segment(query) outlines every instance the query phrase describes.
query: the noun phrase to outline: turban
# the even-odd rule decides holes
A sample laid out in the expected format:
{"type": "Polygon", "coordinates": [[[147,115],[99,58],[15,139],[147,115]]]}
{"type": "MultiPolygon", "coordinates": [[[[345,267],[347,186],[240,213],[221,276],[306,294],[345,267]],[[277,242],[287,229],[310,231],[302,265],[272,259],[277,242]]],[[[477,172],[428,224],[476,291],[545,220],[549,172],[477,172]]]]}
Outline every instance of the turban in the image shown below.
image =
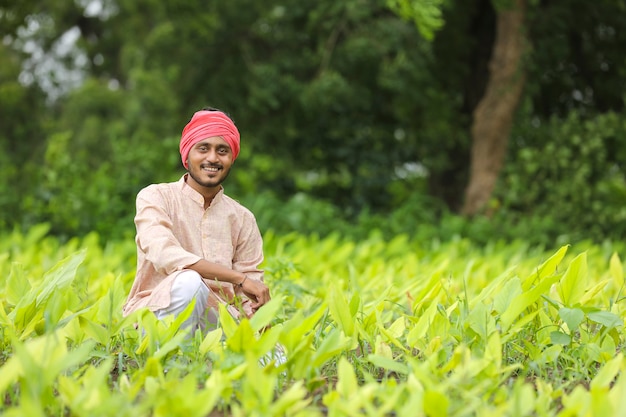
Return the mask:
{"type": "Polygon", "coordinates": [[[182,162],[185,168],[188,168],[187,163],[187,157],[192,147],[197,143],[205,139],[212,137],[222,137],[229,145],[233,154],[233,162],[237,157],[240,150],[240,135],[236,127],[231,119],[227,115],[220,111],[207,111],[203,110],[195,113],[187,125],[183,128],[180,144],[180,151],[182,162]]]}

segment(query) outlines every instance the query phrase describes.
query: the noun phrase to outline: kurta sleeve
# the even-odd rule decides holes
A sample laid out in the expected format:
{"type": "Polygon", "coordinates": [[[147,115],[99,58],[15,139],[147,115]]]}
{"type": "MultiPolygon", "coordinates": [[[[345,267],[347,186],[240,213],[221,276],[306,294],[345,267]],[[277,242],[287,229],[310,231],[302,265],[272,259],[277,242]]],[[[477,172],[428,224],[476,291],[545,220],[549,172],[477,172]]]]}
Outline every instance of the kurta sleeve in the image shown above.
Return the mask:
{"type": "Polygon", "coordinates": [[[158,272],[167,275],[185,268],[199,261],[201,257],[184,249],[175,235],[172,219],[169,213],[167,200],[160,192],[152,187],[147,187],[139,192],[136,201],[136,210],[135,222],[137,234],[136,239],[138,248],[145,253],[146,260],[150,262],[158,272]]]}
{"type": "Polygon", "coordinates": [[[252,279],[263,280],[263,270],[259,269],[259,265],[263,262],[264,258],[263,253],[263,244],[262,237],[254,216],[251,212],[246,212],[243,218],[243,223],[239,235],[233,258],[233,269],[242,272],[252,279]]]}

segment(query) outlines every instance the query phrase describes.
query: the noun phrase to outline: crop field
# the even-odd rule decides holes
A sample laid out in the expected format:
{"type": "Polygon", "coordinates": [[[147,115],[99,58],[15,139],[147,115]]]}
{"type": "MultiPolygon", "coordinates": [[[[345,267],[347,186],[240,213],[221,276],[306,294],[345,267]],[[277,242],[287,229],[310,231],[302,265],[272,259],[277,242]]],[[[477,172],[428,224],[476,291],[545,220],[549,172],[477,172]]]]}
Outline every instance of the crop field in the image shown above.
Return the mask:
{"type": "Polygon", "coordinates": [[[4,416],[190,416],[480,416],[611,416],[626,408],[626,362],[623,355],[626,308],[624,280],[624,247],[614,243],[555,244],[552,248],[534,248],[522,242],[494,243],[479,247],[461,238],[447,242],[417,242],[403,235],[387,242],[375,233],[360,242],[337,237],[264,234],[266,257],[263,267],[274,298],[251,319],[237,323],[224,311],[219,326],[205,335],[179,330],[184,314],[175,320],[159,321],[146,310],[123,319],[121,309],[134,276],[135,252],[133,238],[105,243],[95,235],[63,242],[48,236],[44,225],[25,233],[0,234],[0,414],[4,416]],[[284,347],[286,361],[276,360],[277,345],[284,347]]]}

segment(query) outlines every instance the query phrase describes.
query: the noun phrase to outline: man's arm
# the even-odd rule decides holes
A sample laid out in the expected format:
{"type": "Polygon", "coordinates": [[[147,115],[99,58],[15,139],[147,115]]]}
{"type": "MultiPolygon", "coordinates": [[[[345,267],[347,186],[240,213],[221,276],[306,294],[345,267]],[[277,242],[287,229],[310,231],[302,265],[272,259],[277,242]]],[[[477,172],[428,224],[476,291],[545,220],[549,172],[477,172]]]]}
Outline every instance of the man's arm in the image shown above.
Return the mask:
{"type": "Polygon", "coordinates": [[[197,262],[186,267],[199,273],[204,278],[209,280],[214,279],[223,282],[229,282],[235,287],[240,287],[244,294],[249,297],[252,302],[251,306],[254,311],[266,303],[270,301],[269,288],[261,281],[254,279],[247,279],[247,276],[243,272],[237,271],[221,265],[202,259],[197,262]]]}

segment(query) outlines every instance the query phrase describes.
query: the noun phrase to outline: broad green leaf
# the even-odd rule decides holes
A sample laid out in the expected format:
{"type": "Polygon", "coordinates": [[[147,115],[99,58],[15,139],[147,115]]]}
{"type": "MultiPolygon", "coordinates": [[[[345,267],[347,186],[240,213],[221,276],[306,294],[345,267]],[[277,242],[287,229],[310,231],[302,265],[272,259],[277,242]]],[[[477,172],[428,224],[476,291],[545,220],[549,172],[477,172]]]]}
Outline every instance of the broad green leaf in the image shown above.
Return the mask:
{"type": "Polygon", "coordinates": [[[254,335],[254,331],[252,328],[248,319],[243,319],[236,328],[234,333],[228,337],[227,344],[233,351],[238,352],[242,352],[248,349],[253,348],[256,343],[256,339],[254,335]]]}
{"type": "Polygon", "coordinates": [[[424,399],[423,401],[425,414],[430,417],[448,417],[449,399],[444,393],[430,389],[427,389],[424,394],[424,399]]]}
{"type": "Polygon", "coordinates": [[[587,416],[594,416],[591,412],[591,397],[589,392],[581,385],[577,385],[570,394],[564,394],[561,398],[563,405],[563,410],[560,414],[576,416],[582,415],[587,416]],[[582,409],[586,412],[581,413],[582,409]]]}
{"type": "Polygon", "coordinates": [[[614,284],[618,289],[624,287],[624,269],[622,265],[621,261],[617,253],[613,253],[610,259],[609,268],[610,266],[610,272],[613,279],[614,284]]]}
{"type": "Polygon", "coordinates": [[[561,354],[563,350],[563,346],[560,344],[556,344],[546,348],[542,353],[541,356],[544,363],[552,363],[556,361],[559,357],[561,354]]]}
{"type": "Polygon", "coordinates": [[[205,355],[209,352],[218,350],[221,346],[221,341],[223,334],[222,328],[218,328],[211,331],[207,333],[207,334],[202,341],[199,347],[199,351],[201,355],[205,355]]]}
{"type": "Polygon", "coordinates": [[[609,329],[623,325],[623,320],[617,315],[613,313],[606,311],[594,311],[587,314],[588,319],[594,322],[601,324],[609,329]]]}
{"type": "Polygon", "coordinates": [[[263,328],[267,326],[276,316],[278,312],[284,304],[284,297],[280,296],[271,299],[267,304],[263,305],[260,309],[256,311],[252,318],[250,320],[250,324],[254,331],[259,331],[263,328]]]}
{"type": "Polygon", "coordinates": [[[97,342],[105,346],[109,345],[110,338],[108,330],[101,325],[95,323],[88,319],[83,316],[78,317],[80,327],[88,336],[92,338],[97,342]]]}
{"type": "Polygon", "coordinates": [[[8,303],[14,306],[18,304],[21,299],[26,296],[30,290],[31,286],[27,276],[26,276],[23,265],[15,263],[13,263],[9,274],[6,283],[5,298],[8,303]]]}
{"type": "Polygon", "coordinates": [[[278,340],[283,330],[281,326],[274,326],[269,329],[264,331],[259,335],[255,335],[257,339],[254,345],[254,352],[258,355],[264,355],[269,352],[273,352],[277,349],[281,350],[286,351],[285,346],[279,343],[278,340]]]}
{"type": "Polygon", "coordinates": [[[356,317],[358,313],[360,305],[361,305],[361,299],[358,293],[355,293],[350,300],[349,306],[350,308],[350,313],[352,317],[356,317]]]}
{"type": "Polygon", "coordinates": [[[500,317],[502,328],[505,331],[509,330],[514,321],[526,309],[532,304],[537,302],[541,296],[543,294],[547,292],[552,284],[559,280],[559,275],[553,275],[545,277],[534,287],[525,291],[514,298],[511,302],[509,306],[500,317]]]}
{"type": "Polygon", "coordinates": [[[511,412],[509,415],[518,416],[522,416],[533,415],[536,405],[536,401],[535,394],[537,390],[529,384],[525,383],[518,379],[513,386],[511,412]]]}
{"type": "Polygon", "coordinates": [[[310,398],[302,380],[299,380],[289,386],[286,391],[282,392],[278,398],[272,402],[271,407],[270,415],[277,416],[297,416],[300,411],[304,409],[311,403],[312,399],[310,398]]]}
{"type": "Polygon", "coordinates": [[[314,328],[326,311],[324,305],[322,305],[306,317],[304,317],[301,311],[296,312],[293,317],[283,323],[283,327],[280,336],[280,341],[292,352],[296,351],[296,347],[306,342],[306,334],[312,334],[314,328]]]}
{"type": "Polygon", "coordinates": [[[329,360],[343,352],[352,345],[352,339],[346,337],[338,330],[334,329],[323,339],[322,343],[318,348],[313,357],[313,362],[309,364],[314,368],[321,366],[329,360]]]}
{"type": "Polygon", "coordinates": [[[358,387],[356,376],[354,372],[353,366],[348,361],[345,357],[341,357],[338,362],[337,367],[338,379],[336,389],[339,394],[347,398],[355,393],[358,387]]]}
{"type": "Polygon", "coordinates": [[[375,355],[385,357],[392,359],[393,357],[393,353],[391,348],[388,343],[387,343],[383,341],[381,336],[379,334],[376,338],[376,340],[374,352],[375,355]]]}
{"type": "Polygon", "coordinates": [[[4,363],[0,368],[0,393],[5,393],[9,386],[16,383],[23,374],[23,369],[22,365],[17,357],[14,355],[9,358],[4,363]]]}
{"type": "Polygon", "coordinates": [[[587,275],[587,254],[584,252],[577,256],[569,265],[558,286],[558,292],[564,305],[568,307],[572,307],[580,303],[580,301],[587,287],[588,280],[587,275]]]}
{"type": "Polygon", "coordinates": [[[482,302],[487,299],[492,298],[494,299],[494,309],[499,312],[501,312],[505,309],[498,309],[496,306],[496,299],[503,299],[503,293],[509,293],[512,291],[505,288],[510,285],[515,279],[519,284],[519,278],[512,276],[512,273],[515,268],[512,267],[491,281],[481,290],[479,295],[470,300],[470,308],[473,308],[476,303],[482,302]],[[497,289],[501,287],[503,282],[506,282],[503,289],[495,293],[497,289]]]}
{"type": "Polygon", "coordinates": [[[495,365],[497,370],[501,368],[502,362],[502,343],[499,332],[495,331],[489,337],[488,341],[486,345],[485,354],[485,358],[495,365]]]}
{"type": "Polygon", "coordinates": [[[571,332],[575,331],[578,327],[584,320],[584,313],[581,309],[577,308],[572,309],[570,308],[564,307],[559,310],[559,315],[563,321],[567,324],[568,328],[571,332]]]}
{"type": "Polygon", "coordinates": [[[228,338],[235,334],[237,328],[237,324],[235,320],[228,311],[224,304],[219,304],[219,320],[222,328],[227,338],[228,338]]]}
{"type": "Polygon", "coordinates": [[[617,375],[624,370],[625,365],[624,360],[623,353],[620,352],[612,359],[603,365],[598,372],[591,382],[591,388],[592,390],[600,388],[609,388],[614,381],[617,375]]]}
{"type": "Polygon", "coordinates": [[[518,277],[514,277],[507,281],[506,283],[500,291],[495,295],[493,305],[494,310],[499,313],[503,313],[511,303],[513,299],[522,293],[522,288],[520,280],[518,277]]]}
{"type": "Polygon", "coordinates": [[[592,287],[585,291],[585,294],[581,297],[580,302],[581,305],[585,305],[589,303],[594,301],[599,293],[605,288],[609,281],[610,280],[606,279],[593,285],[592,287]]]}
{"type": "Polygon", "coordinates": [[[531,274],[524,282],[522,286],[524,290],[528,290],[534,282],[543,280],[544,278],[549,277],[557,273],[557,268],[560,263],[565,255],[570,245],[563,246],[554,254],[540,266],[537,270],[536,274],[531,274]]]}
{"type": "Polygon", "coordinates": [[[349,304],[344,294],[335,287],[331,287],[329,292],[328,301],[329,308],[331,315],[346,335],[350,337],[354,335],[355,319],[350,312],[349,304]]]}
{"type": "Polygon", "coordinates": [[[568,335],[562,332],[558,331],[552,331],[550,334],[551,343],[555,344],[556,345],[569,345],[571,342],[571,337],[568,335]]]}
{"type": "Polygon", "coordinates": [[[409,369],[407,365],[396,361],[388,357],[372,354],[367,356],[368,361],[375,366],[400,374],[405,375],[409,373],[409,369]]]}
{"type": "Polygon", "coordinates": [[[387,328],[386,329],[389,335],[393,336],[395,338],[399,338],[404,334],[406,329],[405,322],[405,318],[403,317],[398,317],[392,324],[392,325],[387,328]]]}
{"type": "Polygon", "coordinates": [[[412,347],[417,347],[418,342],[424,338],[432,321],[434,317],[437,313],[437,303],[433,302],[420,317],[418,321],[414,327],[409,331],[407,338],[407,343],[412,347]]]}
{"type": "Polygon", "coordinates": [[[485,342],[488,340],[490,334],[496,330],[495,321],[494,317],[490,313],[489,309],[483,304],[479,303],[471,310],[466,320],[470,328],[476,332],[485,342]]]}
{"type": "Polygon", "coordinates": [[[433,302],[436,296],[441,289],[442,285],[441,281],[446,267],[448,266],[449,261],[445,260],[441,266],[434,272],[432,274],[421,290],[416,294],[414,294],[415,300],[412,311],[416,314],[417,312],[421,310],[424,304],[433,302]]]}
{"type": "Polygon", "coordinates": [[[389,329],[386,329],[381,325],[378,326],[380,332],[386,337],[388,341],[392,343],[403,351],[407,351],[406,347],[401,343],[399,339],[404,333],[404,318],[400,316],[392,325],[389,329]],[[398,330],[402,329],[402,331],[398,330]]]}
{"type": "Polygon", "coordinates": [[[590,391],[591,397],[591,408],[592,410],[591,415],[596,416],[614,416],[619,414],[614,407],[609,397],[609,389],[593,389],[590,391]]]}
{"type": "Polygon", "coordinates": [[[157,350],[152,356],[153,358],[160,359],[164,357],[171,352],[173,352],[179,349],[185,339],[189,337],[186,331],[183,332],[177,333],[174,337],[168,340],[161,346],[157,350]]]}
{"type": "Polygon", "coordinates": [[[84,261],[86,254],[86,250],[82,250],[66,258],[60,262],[43,276],[43,283],[44,283],[37,296],[37,306],[40,306],[43,302],[49,298],[53,291],[59,291],[70,285],[75,278],[78,267],[84,261]]]}
{"type": "Polygon", "coordinates": [[[0,326],[4,329],[11,329],[12,334],[15,330],[14,323],[14,321],[10,319],[4,308],[3,304],[0,301],[0,326]]]}

